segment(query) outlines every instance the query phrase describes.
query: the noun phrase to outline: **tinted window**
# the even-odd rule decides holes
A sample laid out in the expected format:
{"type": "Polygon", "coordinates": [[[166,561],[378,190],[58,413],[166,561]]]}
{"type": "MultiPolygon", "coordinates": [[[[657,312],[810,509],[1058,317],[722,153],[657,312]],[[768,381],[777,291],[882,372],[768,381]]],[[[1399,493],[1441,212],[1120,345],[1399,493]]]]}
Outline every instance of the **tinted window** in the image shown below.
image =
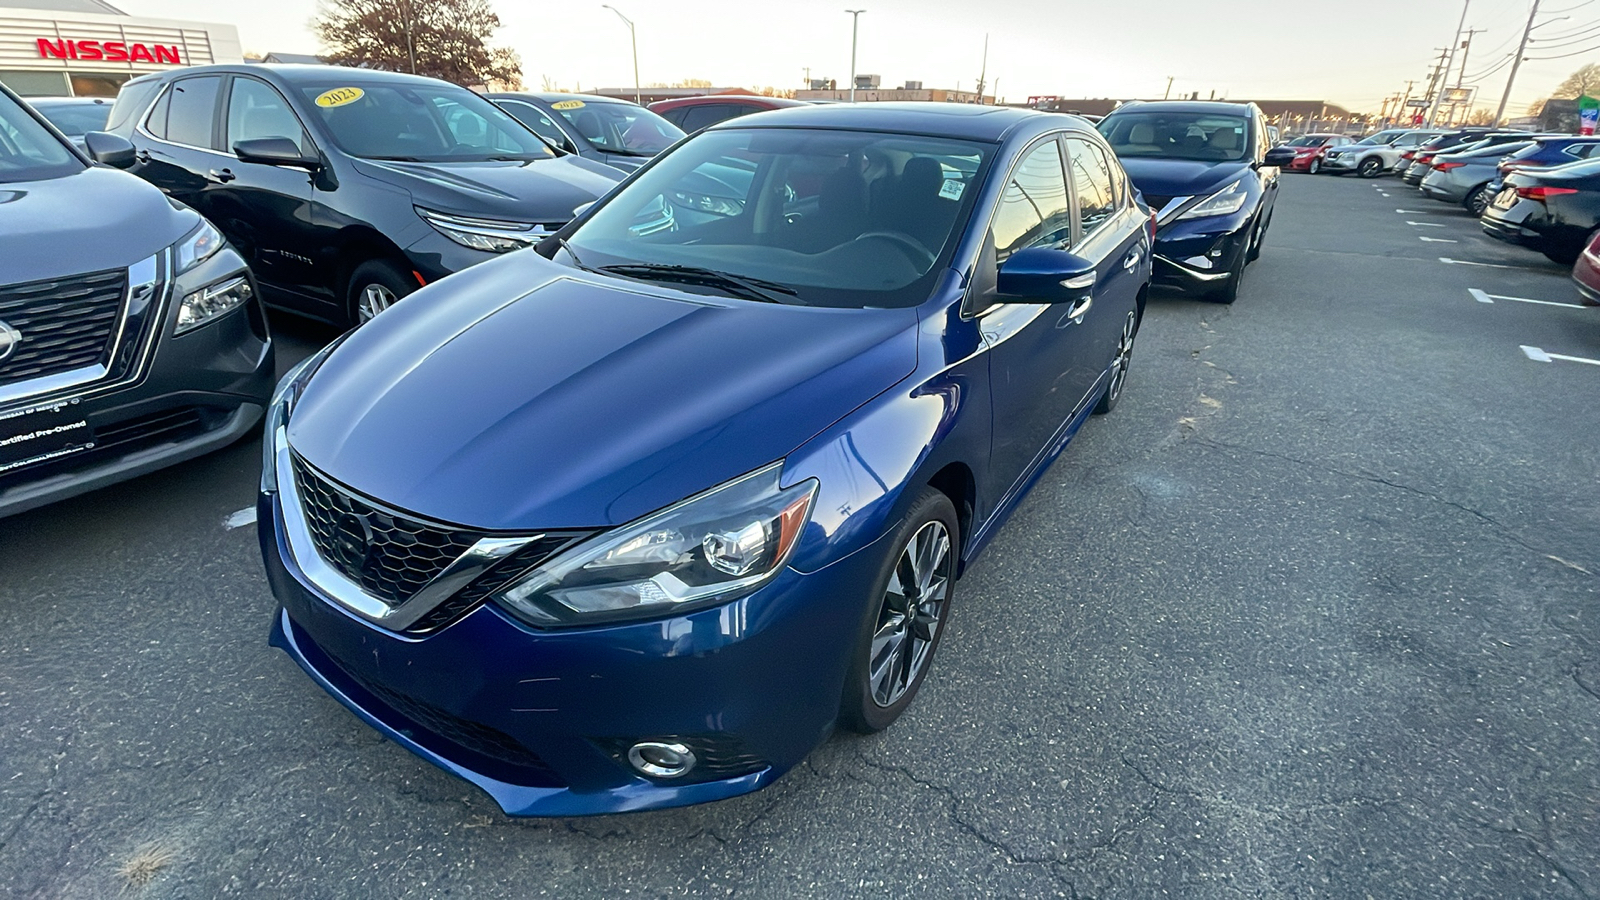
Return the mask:
{"type": "Polygon", "coordinates": [[[40,180],[74,173],[82,170],[85,166],[59,140],[8,96],[0,92],[0,183],[40,180]]]}
{"type": "Polygon", "coordinates": [[[510,114],[520,122],[555,146],[570,148],[570,142],[564,133],[548,115],[533,105],[524,102],[512,100],[496,101],[510,114]]]}
{"type": "Polygon", "coordinates": [[[741,108],[730,104],[702,104],[692,106],[684,111],[682,120],[677,124],[684,132],[691,133],[743,114],[741,108]]]}
{"type": "Polygon", "coordinates": [[[1082,232],[1086,235],[1094,231],[1115,214],[1117,207],[1117,197],[1111,173],[1111,166],[1101,148],[1080,139],[1068,139],[1067,146],[1070,172],[1076,194],[1082,232]]]}
{"type": "MultiPolygon", "coordinates": [[[[639,175],[573,233],[566,244],[582,265],[605,272],[611,266],[687,266],[713,270],[793,289],[771,293],[766,299],[805,305],[858,308],[914,305],[923,302],[949,259],[969,217],[992,145],[911,135],[814,129],[729,129],[705,133],[679,147],[639,175]]],[[[631,269],[615,274],[682,285],[682,276],[631,269]]],[[[1055,205],[1064,207],[1065,187],[1058,158],[1055,170],[1055,205]]],[[[695,285],[693,290],[717,292],[715,286],[695,285]]]]}
{"type": "Polygon", "coordinates": [[[1112,114],[1100,123],[1099,129],[1119,156],[1172,158],[1211,161],[1237,161],[1245,158],[1253,127],[1245,117],[1199,113],[1149,111],[1112,114]]]}
{"type": "Polygon", "coordinates": [[[130,134],[140,112],[144,110],[160,86],[160,81],[152,79],[148,81],[125,84],[118,93],[105,129],[126,136],[130,134]]]}
{"type": "Polygon", "coordinates": [[[209,148],[213,146],[216,101],[221,78],[214,76],[177,80],[169,92],[170,96],[165,136],[168,141],[195,147],[209,148]]]}
{"type": "Polygon", "coordinates": [[[339,81],[298,87],[307,106],[329,131],[335,144],[351,155],[363,158],[429,162],[550,159],[553,153],[528,128],[489,101],[465,89],[435,82],[370,83],[339,81]]]}
{"type": "Polygon", "coordinates": [[[1070,241],[1071,214],[1061,157],[1056,141],[1050,140],[1038,146],[1014,169],[1006,185],[991,227],[998,262],[1003,262],[1014,252],[1036,246],[1064,245],[1070,241]]]}
{"type": "Polygon", "coordinates": [[[73,103],[69,104],[36,104],[36,110],[67,136],[80,137],[90,131],[105,130],[108,115],[112,107],[107,103],[73,103]]]}
{"type": "Polygon", "coordinates": [[[145,130],[155,137],[164,139],[166,135],[168,113],[172,92],[168,90],[163,92],[151,108],[145,122],[145,130]]]}
{"type": "Polygon", "coordinates": [[[227,147],[231,148],[240,141],[270,138],[285,138],[295,142],[302,152],[309,151],[309,142],[299,121],[282,95],[265,83],[251,78],[235,78],[228,103],[227,132],[227,147]]]}
{"type": "Polygon", "coordinates": [[[606,151],[631,155],[650,156],[662,151],[685,134],[678,127],[643,108],[632,104],[567,100],[554,105],[557,111],[571,127],[593,146],[606,151]]]}

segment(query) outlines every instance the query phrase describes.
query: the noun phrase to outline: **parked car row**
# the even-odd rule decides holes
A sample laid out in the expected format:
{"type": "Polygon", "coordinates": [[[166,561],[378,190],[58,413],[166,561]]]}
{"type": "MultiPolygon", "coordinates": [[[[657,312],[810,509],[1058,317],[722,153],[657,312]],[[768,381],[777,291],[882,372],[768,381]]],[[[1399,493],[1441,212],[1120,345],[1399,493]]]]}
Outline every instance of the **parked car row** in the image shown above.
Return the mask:
{"type": "Polygon", "coordinates": [[[943,637],[956,582],[1091,414],[1111,412],[1122,398],[1150,284],[1155,277],[1231,301],[1267,230],[1278,183],[1260,110],[1240,104],[1141,104],[1101,121],[1025,110],[940,104],[792,105],[682,131],[644,108],[603,98],[532,94],[483,96],[427,78],[365,70],[247,65],[199,67],[132,79],[80,147],[14,96],[0,89],[0,231],[9,252],[0,258],[0,514],[12,513],[220,447],[265,427],[257,521],[268,580],[279,603],[270,638],[343,705],[402,746],[479,786],[513,816],[618,812],[708,801],[761,789],[795,765],[835,727],[882,730],[911,705],[943,637]],[[274,385],[265,304],[352,327],[274,385]]]}

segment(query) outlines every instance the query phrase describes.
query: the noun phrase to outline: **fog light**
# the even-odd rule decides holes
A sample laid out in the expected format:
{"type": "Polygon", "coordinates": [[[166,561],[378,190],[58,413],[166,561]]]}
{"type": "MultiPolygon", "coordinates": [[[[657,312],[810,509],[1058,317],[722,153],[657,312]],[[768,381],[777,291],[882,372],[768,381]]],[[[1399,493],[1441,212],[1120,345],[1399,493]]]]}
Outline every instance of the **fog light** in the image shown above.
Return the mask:
{"type": "Polygon", "coordinates": [[[629,748],[627,756],[631,765],[642,774],[658,778],[676,778],[687,774],[696,764],[696,755],[686,746],[679,743],[655,742],[640,742],[629,748]]]}
{"type": "Polygon", "coordinates": [[[185,296],[179,309],[175,333],[180,334],[197,327],[244,304],[254,296],[249,280],[243,277],[237,277],[210,286],[185,296]]]}

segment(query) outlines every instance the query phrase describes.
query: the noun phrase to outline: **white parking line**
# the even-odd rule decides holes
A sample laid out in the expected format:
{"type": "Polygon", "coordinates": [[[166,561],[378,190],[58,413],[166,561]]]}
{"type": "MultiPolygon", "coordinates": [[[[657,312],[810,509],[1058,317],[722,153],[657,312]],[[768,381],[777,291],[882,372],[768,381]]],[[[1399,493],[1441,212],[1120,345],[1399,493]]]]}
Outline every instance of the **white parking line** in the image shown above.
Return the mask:
{"type": "Polygon", "coordinates": [[[1444,264],[1463,265],[1509,269],[1531,269],[1531,267],[1486,263],[1462,260],[1458,260],[1446,257],[1438,257],[1439,261],[1444,264]]]}
{"type": "Polygon", "coordinates": [[[1418,222],[1407,220],[1406,224],[1419,227],[1437,227],[1441,228],[1448,227],[1444,224],[1438,223],[1418,222]]]}
{"type": "Polygon", "coordinates": [[[225,530],[233,530],[253,524],[257,521],[257,508],[252,506],[234,512],[225,517],[222,524],[225,530]]]}
{"type": "Polygon", "coordinates": [[[1430,215],[1436,213],[1429,211],[1397,209],[1395,211],[1400,214],[1407,214],[1430,215]]]}
{"type": "Polygon", "coordinates": [[[1497,300],[1502,300],[1533,304],[1579,309],[1585,308],[1582,304],[1568,303],[1541,300],[1504,295],[1495,295],[1476,288],[1469,288],[1468,292],[1476,300],[1481,303],[1492,304],[1497,300]]]}
{"type": "Polygon", "coordinates": [[[1521,344],[1521,349],[1530,360],[1542,362],[1563,361],[1600,366],[1600,360],[1596,360],[1553,353],[1548,353],[1539,348],[1521,344]]]}
{"type": "Polygon", "coordinates": [[[1426,242],[1455,243],[1460,242],[1454,239],[1447,239],[1433,238],[1419,235],[1419,240],[1426,242]]]}

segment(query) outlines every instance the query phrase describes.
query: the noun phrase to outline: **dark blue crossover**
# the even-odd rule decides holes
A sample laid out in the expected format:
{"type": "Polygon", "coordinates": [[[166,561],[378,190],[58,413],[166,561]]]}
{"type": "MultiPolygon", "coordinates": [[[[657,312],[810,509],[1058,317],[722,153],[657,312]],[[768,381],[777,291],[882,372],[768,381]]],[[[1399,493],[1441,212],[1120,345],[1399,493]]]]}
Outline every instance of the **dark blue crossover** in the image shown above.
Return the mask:
{"type": "Polygon", "coordinates": [[[386,736],[487,791],[509,815],[594,814],[691,804],[758,790],[798,763],[837,726],[868,732],[888,727],[913,701],[944,631],[955,582],[1092,411],[1108,412],[1121,397],[1150,277],[1150,218],[1103,139],[1079,117],[948,104],[880,104],[870,109],[812,106],[738,118],[679,143],[536,248],[510,253],[422,289],[287,374],[268,411],[259,536],[279,611],[271,635],[325,690],[386,736]]]}
{"type": "Polygon", "coordinates": [[[1258,257],[1271,217],[1278,187],[1279,167],[1265,164],[1269,146],[1264,115],[1254,104],[1187,101],[1125,103],[1097,124],[1158,219],[1155,246],[1155,276],[1158,283],[1176,286],[1216,301],[1231,304],[1237,297],[1248,264],[1258,257]]]}

